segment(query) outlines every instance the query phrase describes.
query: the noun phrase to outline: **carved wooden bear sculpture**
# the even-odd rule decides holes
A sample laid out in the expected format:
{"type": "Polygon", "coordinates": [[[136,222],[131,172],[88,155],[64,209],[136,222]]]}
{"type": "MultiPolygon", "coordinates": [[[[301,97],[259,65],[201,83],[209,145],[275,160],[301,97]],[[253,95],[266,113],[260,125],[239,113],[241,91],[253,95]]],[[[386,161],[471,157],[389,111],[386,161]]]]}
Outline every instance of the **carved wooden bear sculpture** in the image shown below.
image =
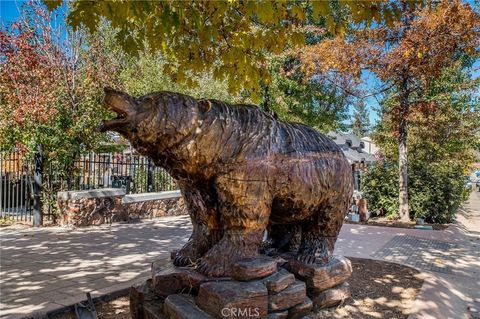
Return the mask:
{"type": "Polygon", "coordinates": [[[106,88],[104,104],[119,115],[116,119],[104,122],[103,129],[117,131],[128,139],[138,152],[151,157],[156,164],[166,169],[177,181],[186,202],[193,226],[193,232],[189,240],[179,252],[174,260],[175,265],[185,265],[198,261],[198,270],[210,276],[230,276],[233,263],[240,259],[257,255],[265,232],[268,226],[269,243],[272,248],[282,251],[295,251],[298,259],[307,263],[328,262],[352,196],[352,179],[351,168],[339,147],[333,141],[309,127],[299,124],[285,123],[277,120],[257,107],[245,105],[231,105],[217,100],[198,100],[186,95],[169,92],[158,92],[135,98],[125,93],[106,88]]]}

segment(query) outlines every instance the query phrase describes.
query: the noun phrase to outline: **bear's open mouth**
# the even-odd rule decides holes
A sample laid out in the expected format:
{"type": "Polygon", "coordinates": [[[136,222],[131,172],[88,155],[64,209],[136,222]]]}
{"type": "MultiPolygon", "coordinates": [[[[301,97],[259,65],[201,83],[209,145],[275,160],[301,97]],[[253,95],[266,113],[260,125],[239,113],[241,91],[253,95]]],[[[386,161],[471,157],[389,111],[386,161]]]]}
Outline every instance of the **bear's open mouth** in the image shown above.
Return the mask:
{"type": "Polygon", "coordinates": [[[119,132],[125,131],[128,129],[127,127],[130,121],[136,112],[136,100],[127,94],[113,89],[108,87],[104,88],[105,95],[103,102],[104,107],[111,111],[115,112],[117,116],[112,119],[104,121],[100,128],[101,131],[104,132],[109,130],[113,130],[119,132]]]}
{"type": "Polygon", "coordinates": [[[100,127],[100,131],[103,132],[110,130],[114,130],[120,128],[128,123],[128,113],[123,110],[118,108],[111,104],[107,103],[104,103],[105,107],[110,110],[116,113],[118,115],[114,118],[109,120],[104,120],[101,126],[100,127]]]}

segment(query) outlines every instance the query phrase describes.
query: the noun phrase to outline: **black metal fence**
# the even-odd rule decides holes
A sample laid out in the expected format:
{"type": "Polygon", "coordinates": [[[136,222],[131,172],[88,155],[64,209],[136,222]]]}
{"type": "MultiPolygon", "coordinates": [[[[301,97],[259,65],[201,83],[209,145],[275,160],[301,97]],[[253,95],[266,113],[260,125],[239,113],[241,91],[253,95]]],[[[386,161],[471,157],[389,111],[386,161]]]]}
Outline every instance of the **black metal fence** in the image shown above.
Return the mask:
{"type": "MultiPolygon", "coordinates": [[[[54,169],[54,165],[47,165],[43,169],[43,191],[42,196],[44,216],[48,217],[54,214],[56,205],[56,192],[64,190],[82,190],[104,188],[123,188],[128,193],[156,192],[176,189],[176,183],[165,170],[154,166],[149,158],[135,154],[123,153],[106,153],[102,154],[88,153],[78,157],[70,174],[68,180],[54,169]]],[[[6,219],[12,219],[16,221],[31,221],[33,205],[33,161],[24,157],[18,151],[8,153],[0,153],[0,171],[1,175],[0,190],[0,217],[6,219]]]]}
{"type": "Polygon", "coordinates": [[[33,184],[31,171],[28,164],[18,152],[11,152],[13,153],[0,154],[0,171],[1,175],[0,188],[0,213],[2,218],[11,218],[17,221],[30,221],[32,216],[33,194],[33,184]]]}
{"type": "Polygon", "coordinates": [[[127,193],[132,193],[155,192],[159,191],[172,190],[176,188],[175,182],[165,170],[154,166],[153,162],[148,158],[143,156],[132,154],[118,153],[100,154],[90,153],[85,155],[80,156],[75,163],[75,172],[71,187],[66,187],[72,190],[81,190],[103,188],[124,188],[127,193]]]}

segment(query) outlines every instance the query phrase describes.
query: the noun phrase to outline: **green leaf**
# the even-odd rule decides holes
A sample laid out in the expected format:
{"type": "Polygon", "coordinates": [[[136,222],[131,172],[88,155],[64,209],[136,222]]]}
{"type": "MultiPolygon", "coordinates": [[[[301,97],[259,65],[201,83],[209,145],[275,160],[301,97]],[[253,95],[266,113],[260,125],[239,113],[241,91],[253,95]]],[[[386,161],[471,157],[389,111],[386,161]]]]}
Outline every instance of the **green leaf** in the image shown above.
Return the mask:
{"type": "Polygon", "coordinates": [[[48,9],[48,10],[52,11],[56,9],[60,6],[62,5],[63,1],[61,0],[43,0],[44,3],[48,9]]]}

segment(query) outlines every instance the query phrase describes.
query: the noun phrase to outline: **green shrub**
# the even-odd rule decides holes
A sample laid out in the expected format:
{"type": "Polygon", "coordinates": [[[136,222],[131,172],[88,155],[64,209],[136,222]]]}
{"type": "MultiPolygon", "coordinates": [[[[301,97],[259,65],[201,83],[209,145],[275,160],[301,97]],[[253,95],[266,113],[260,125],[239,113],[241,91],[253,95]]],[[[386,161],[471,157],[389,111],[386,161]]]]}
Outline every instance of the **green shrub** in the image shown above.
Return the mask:
{"type": "Polygon", "coordinates": [[[424,217],[427,222],[434,223],[448,223],[454,220],[456,211],[465,199],[465,195],[464,179],[462,169],[448,163],[437,163],[433,164],[413,162],[410,166],[411,173],[409,175],[410,189],[409,187],[410,209],[410,218],[424,217]]]}
{"type": "Polygon", "coordinates": [[[394,163],[381,162],[370,166],[362,176],[361,182],[362,190],[367,201],[370,212],[371,211],[377,215],[387,216],[389,218],[394,218],[398,211],[399,202],[398,201],[399,192],[398,183],[398,168],[394,163]]]}
{"type": "MultiPolygon", "coordinates": [[[[409,166],[409,203],[411,220],[422,216],[428,223],[448,223],[453,221],[457,210],[466,197],[462,169],[448,163],[425,163],[410,161],[409,166]]],[[[364,174],[362,180],[362,188],[370,209],[380,215],[384,215],[390,218],[396,218],[398,210],[398,170],[396,163],[382,162],[371,166],[364,174]]]]}

